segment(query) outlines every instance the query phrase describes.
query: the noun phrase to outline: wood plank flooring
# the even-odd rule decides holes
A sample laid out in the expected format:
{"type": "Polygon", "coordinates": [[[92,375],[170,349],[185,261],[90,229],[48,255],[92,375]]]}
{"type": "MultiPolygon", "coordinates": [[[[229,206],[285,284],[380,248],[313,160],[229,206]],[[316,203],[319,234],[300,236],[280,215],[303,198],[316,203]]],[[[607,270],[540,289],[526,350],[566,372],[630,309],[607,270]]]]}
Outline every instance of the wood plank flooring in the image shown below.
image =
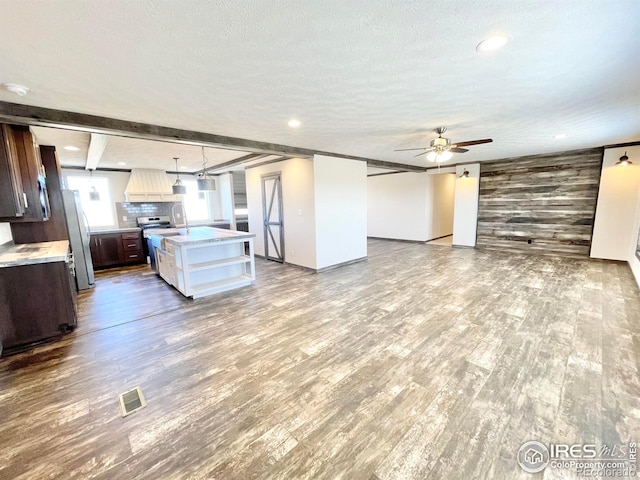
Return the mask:
{"type": "MultiPolygon", "coordinates": [[[[319,274],[258,259],[256,286],[194,301],[186,300],[143,267],[98,273],[96,289],[80,294],[78,330],[61,341],[0,360],[0,479],[122,478],[149,479],[499,479],[530,478],[514,462],[518,448],[526,440],[617,443],[640,438],[640,294],[627,264],[504,253],[380,240],[369,241],[369,260],[319,274]],[[141,385],[149,406],[125,419],[120,417],[116,395],[141,385]]],[[[546,469],[544,479],[560,473],[546,469]]]]}

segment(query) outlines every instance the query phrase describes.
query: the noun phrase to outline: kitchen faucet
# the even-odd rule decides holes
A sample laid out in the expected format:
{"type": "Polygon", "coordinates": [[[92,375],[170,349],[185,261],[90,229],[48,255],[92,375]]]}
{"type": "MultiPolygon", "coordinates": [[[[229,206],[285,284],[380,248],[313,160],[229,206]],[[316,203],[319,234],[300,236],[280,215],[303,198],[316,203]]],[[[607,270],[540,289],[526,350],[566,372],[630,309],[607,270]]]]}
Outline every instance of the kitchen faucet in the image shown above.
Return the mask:
{"type": "Polygon", "coordinates": [[[172,220],[175,227],[176,226],[177,227],[176,215],[176,211],[175,210],[177,206],[181,207],[184,220],[184,224],[186,229],[186,232],[189,233],[189,228],[186,211],[183,201],[181,200],[180,202],[176,203],[173,204],[171,211],[172,220]]]}

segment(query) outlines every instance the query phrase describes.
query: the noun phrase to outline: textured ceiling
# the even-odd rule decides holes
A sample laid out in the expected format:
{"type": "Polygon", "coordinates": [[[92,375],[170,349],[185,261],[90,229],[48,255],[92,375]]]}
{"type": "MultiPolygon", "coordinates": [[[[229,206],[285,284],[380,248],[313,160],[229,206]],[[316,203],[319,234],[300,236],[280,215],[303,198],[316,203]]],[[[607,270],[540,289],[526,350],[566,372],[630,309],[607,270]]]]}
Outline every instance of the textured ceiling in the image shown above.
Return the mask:
{"type": "Polygon", "coordinates": [[[579,148],[640,139],[640,3],[636,0],[467,0],[430,2],[382,0],[362,2],[327,0],[320,2],[280,1],[193,0],[185,4],[173,1],[23,0],[0,15],[0,82],[22,83],[32,89],[25,98],[0,90],[0,100],[16,102],[258,140],[419,165],[427,161],[393,149],[428,145],[434,127],[446,125],[453,142],[492,136],[494,143],[472,147],[469,153],[455,155],[453,161],[474,161],[579,148]],[[503,50],[489,54],[476,54],[475,45],[492,33],[508,33],[513,39],[503,50]],[[303,123],[299,129],[287,128],[286,121],[294,116],[303,123]],[[556,133],[567,133],[567,139],[554,140],[556,133]]]}

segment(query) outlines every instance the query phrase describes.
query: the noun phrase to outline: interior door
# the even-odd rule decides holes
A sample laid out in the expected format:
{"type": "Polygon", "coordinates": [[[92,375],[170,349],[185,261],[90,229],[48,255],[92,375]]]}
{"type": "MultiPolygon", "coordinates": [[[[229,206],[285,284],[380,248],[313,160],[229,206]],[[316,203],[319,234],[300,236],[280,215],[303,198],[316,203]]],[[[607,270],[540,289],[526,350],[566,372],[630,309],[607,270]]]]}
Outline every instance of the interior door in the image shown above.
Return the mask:
{"type": "Polygon", "coordinates": [[[280,262],[284,262],[284,241],[283,220],[281,179],[280,172],[267,174],[262,176],[262,200],[263,210],[265,258],[269,260],[280,262]]]}

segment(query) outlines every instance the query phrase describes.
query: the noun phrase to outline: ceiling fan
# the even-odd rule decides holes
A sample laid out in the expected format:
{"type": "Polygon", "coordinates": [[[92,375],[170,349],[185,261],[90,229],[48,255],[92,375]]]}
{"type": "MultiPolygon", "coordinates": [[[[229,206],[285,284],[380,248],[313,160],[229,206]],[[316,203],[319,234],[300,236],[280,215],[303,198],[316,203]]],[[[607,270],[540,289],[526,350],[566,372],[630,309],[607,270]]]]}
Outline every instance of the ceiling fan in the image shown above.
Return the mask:
{"type": "Polygon", "coordinates": [[[469,150],[463,147],[487,143],[491,143],[493,139],[485,139],[460,142],[452,144],[450,139],[442,137],[447,128],[445,127],[439,127],[434,130],[438,135],[438,137],[432,140],[429,147],[402,149],[394,150],[396,151],[400,151],[423,150],[424,151],[413,157],[417,157],[426,154],[429,161],[441,163],[448,160],[452,157],[452,153],[464,153],[469,150]]]}

